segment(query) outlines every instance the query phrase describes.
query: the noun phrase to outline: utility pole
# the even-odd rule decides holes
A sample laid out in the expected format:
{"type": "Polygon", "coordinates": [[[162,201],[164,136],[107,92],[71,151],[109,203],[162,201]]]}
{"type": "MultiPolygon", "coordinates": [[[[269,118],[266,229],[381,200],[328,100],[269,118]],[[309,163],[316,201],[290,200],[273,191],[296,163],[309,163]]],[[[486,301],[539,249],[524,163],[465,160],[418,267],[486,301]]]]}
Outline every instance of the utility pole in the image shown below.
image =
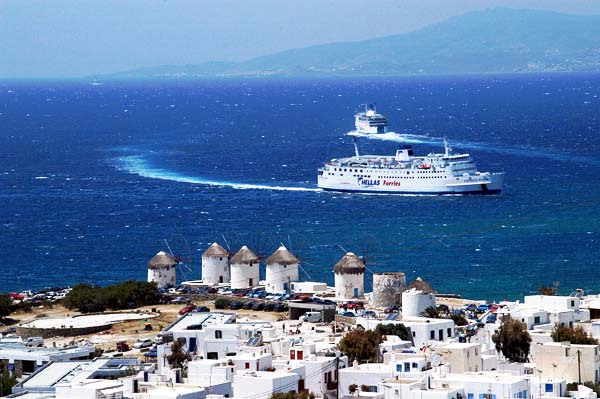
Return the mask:
{"type": "Polygon", "coordinates": [[[578,383],[581,384],[581,354],[580,350],[577,350],[577,354],[578,368],[578,383]]]}

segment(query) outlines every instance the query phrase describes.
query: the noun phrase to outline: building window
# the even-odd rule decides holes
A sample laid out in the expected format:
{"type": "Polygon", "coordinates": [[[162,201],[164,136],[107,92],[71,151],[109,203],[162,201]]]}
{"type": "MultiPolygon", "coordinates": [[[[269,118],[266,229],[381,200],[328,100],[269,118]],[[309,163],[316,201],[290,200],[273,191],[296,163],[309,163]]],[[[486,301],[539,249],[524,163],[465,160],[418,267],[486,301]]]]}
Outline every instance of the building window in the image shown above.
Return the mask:
{"type": "Polygon", "coordinates": [[[222,337],[222,331],[220,330],[215,330],[215,339],[221,339],[222,337]]]}
{"type": "Polygon", "coordinates": [[[534,317],[534,322],[535,324],[539,324],[540,322],[540,318],[541,317],[538,316],[534,317]]]}
{"type": "Polygon", "coordinates": [[[245,362],[245,369],[249,369],[250,367],[250,363],[249,362],[245,362]]]}
{"type": "Polygon", "coordinates": [[[430,339],[433,339],[431,340],[435,339],[435,331],[431,330],[433,331],[430,331],[430,339]]]}
{"type": "Polygon", "coordinates": [[[447,336],[450,337],[452,335],[451,328],[447,328],[447,336]]]}
{"type": "Polygon", "coordinates": [[[546,383],[545,386],[545,392],[551,392],[549,393],[553,392],[553,385],[551,384],[546,383]]]}
{"type": "Polygon", "coordinates": [[[467,399],[474,399],[474,394],[472,393],[467,393],[467,399]]]}

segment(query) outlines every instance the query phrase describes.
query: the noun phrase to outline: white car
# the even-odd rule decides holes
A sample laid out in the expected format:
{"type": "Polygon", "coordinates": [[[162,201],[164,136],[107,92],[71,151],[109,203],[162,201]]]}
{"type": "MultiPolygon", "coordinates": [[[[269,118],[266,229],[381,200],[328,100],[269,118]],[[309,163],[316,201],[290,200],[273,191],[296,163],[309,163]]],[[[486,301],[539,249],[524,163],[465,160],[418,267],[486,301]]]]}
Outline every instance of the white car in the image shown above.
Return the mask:
{"type": "Polygon", "coordinates": [[[153,339],[140,339],[134,343],[133,348],[135,349],[139,349],[143,348],[150,347],[154,344],[152,340],[153,339]]]}

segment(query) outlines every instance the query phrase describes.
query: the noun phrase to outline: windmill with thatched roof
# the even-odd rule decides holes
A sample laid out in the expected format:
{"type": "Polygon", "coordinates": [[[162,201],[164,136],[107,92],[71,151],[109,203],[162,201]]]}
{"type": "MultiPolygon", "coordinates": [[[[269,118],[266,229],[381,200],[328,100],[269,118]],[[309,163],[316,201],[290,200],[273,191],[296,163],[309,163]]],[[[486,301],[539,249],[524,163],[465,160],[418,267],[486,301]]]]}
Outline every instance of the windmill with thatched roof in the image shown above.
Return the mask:
{"type": "Polygon", "coordinates": [[[216,242],[214,242],[209,247],[202,255],[202,277],[203,283],[214,285],[226,283],[230,282],[229,252],[216,242]]]}
{"type": "Polygon", "coordinates": [[[335,295],[337,299],[343,299],[358,298],[364,296],[364,282],[365,264],[364,260],[352,252],[347,252],[334,266],[335,295]]]}
{"type": "Polygon", "coordinates": [[[288,292],[290,289],[291,283],[299,281],[299,259],[289,251],[285,246],[281,245],[273,254],[266,259],[266,291],[270,293],[288,292]]]}
{"type": "Polygon", "coordinates": [[[159,288],[166,288],[176,286],[176,273],[177,260],[171,255],[163,251],[159,251],[148,263],[148,282],[155,282],[159,288]]]}
{"type": "Polygon", "coordinates": [[[259,284],[260,266],[260,258],[246,246],[244,244],[230,260],[231,268],[231,289],[240,289],[252,287],[259,284]]]}

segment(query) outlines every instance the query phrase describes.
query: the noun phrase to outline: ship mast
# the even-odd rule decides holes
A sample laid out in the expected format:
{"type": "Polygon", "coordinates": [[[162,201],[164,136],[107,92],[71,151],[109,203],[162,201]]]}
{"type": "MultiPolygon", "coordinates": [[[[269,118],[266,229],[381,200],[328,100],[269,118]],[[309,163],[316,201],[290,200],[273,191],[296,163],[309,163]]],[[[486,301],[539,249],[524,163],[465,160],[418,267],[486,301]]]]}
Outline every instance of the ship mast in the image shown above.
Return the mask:
{"type": "Polygon", "coordinates": [[[444,138],[444,142],[445,154],[444,152],[445,157],[449,157],[452,150],[452,149],[449,145],[447,140],[445,136],[444,138]]]}
{"type": "Polygon", "coordinates": [[[355,151],[355,157],[358,158],[360,157],[358,148],[357,141],[356,137],[353,137],[353,143],[355,151]]]}

